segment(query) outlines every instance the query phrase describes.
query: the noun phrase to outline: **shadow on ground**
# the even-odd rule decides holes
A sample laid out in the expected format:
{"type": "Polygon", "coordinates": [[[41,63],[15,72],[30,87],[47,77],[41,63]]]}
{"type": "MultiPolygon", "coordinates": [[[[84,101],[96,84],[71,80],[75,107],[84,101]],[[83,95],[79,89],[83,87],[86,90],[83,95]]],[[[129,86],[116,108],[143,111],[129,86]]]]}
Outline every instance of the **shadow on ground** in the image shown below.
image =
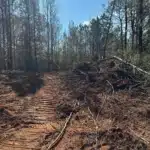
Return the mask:
{"type": "Polygon", "coordinates": [[[29,94],[35,94],[38,90],[44,86],[44,82],[42,78],[42,75],[39,73],[18,73],[20,74],[16,73],[9,73],[7,76],[7,81],[4,83],[9,86],[10,86],[13,91],[18,95],[16,96],[25,96],[29,94]]]}

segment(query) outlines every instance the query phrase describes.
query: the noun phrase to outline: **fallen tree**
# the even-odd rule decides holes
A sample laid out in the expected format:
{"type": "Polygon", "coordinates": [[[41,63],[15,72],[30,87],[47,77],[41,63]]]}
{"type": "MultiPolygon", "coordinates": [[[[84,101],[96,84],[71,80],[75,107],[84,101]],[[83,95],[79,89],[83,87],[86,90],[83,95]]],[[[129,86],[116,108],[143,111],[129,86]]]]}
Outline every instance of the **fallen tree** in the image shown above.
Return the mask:
{"type": "Polygon", "coordinates": [[[119,57],[115,56],[111,57],[114,58],[118,60],[127,65],[131,66],[133,69],[134,70],[136,70],[140,72],[150,76],[150,72],[148,72],[130,63],[125,61],[119,57]]]}
{"type": "Polygon", "coordinates": [[[130,89],[135,88],[142,85],[149,77],[150,73],[132,64],[127,62],[120,58],[116,56],[112,56],[112,57],[105,59],[100,60],[95,63],[91,62],[85,62],[77,64],[75,68],[73,69],[73,73],[74,73],[80,77],[80,79],[82,79],[92,83],[94,82],[98,84],[109,84],[113,90],[128,89],[130,89]]]}

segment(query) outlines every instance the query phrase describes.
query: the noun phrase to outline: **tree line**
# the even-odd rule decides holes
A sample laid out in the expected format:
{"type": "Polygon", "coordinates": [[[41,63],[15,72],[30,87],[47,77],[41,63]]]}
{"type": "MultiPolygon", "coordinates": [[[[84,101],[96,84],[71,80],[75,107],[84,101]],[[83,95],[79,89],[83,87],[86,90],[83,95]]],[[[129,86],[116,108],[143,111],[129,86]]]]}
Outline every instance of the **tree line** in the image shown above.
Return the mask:
{"type": "Polygon", "coordinates": [[[41,2],[38,0],[0,0],[0,69],[10,69],[8,70],[17,69],[28,71],[49,71],[60,68],[61,69],[68,69],[75,63],[83,61],[96,60],[104,58],[113,55],[118,55],[136,64],[144,64],[145,69],[149,69],[150,61],[150,10],[150,0],[111,0],[107,6],[103,6],[104,11],[98,16],[89,21],[89,24],[82,24],[77,25],[72,21],[70,21],[67,31],[62,34],[61,30],[61,26],[59,21],[57,5],[55,0],[42,0],[41,2]]]}
{"type": "Polygon", "coordinates": [[[7,70],[18,69],[28,71],[48,70],[52,69],[50,64],[53,60],[53,52],[56,48],[56,44],[58,39],[58,33],[59,21],[57,15],[57,10],[55,6],[55,0],[43,0],[41,5],[39,0],[1,0],[0,3],[0,60],[0,69],[9,69],[7,70]]]}
{"type": "Polygon", "coordinates": [[[87,60],[104,58],[108,56],[114,55],[118,55],[137,65],[141,65],[145,69],[150,70],[150,60],[149,62],[150,56],[150,37],[149,39],[150,33],[150,1],[146,0],[111,0],[108,5],[104,7],[104,12],[100,15],[94,18],[90,21],[88,25],[81,24],[77,25],[72,21],[69,25],[69,31],[63,34],[63,40],[61,41],[60,52],[61,57],[62,65],[68,67],[72,64],[76,62],[87,60]],[[68,64],[70,65],[63,65],[68,64]]]}

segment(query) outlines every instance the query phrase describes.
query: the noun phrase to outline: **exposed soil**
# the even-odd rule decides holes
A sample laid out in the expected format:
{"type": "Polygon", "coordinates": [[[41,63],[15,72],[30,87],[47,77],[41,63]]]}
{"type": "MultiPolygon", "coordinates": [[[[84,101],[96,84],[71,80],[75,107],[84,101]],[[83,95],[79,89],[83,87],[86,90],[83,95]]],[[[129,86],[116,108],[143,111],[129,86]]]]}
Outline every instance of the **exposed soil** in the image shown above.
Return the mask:
{"type": "MultiPolygon", "coordinates": [[[[146,150],[150,149],[150,98],[139,90],[137,95],[133,94],[134,91],[131,92],[126,90],[120,91],[116,91],[113,93],[105,93],[104,89],[102,86],[97,86],[98,83],[90,84],[83,78],[83,79],[70,75],[66,77],[66,73],[46,73],[42,76],[38,76],[39,79],[35,82],[33,77],[29,82],[31,83],[29,87],[36,86],[37,88],[32,92],[28,92],[28,89],[21,97],[16,90],[11,85],[5,83],[10,83],[17,80],[8,78],[6,81],[6,76],[1,79],[0,88],[0,150],[14,150],[39,149],[46,150],[58,135],[63,127],[69,114],[73,111],[73,117],[67,127],[63,137],[57,145],[53,148],[56,150],[146,150]],[[40,81],[40,86],[36,85],[37,81],[40,81]],[[75,102],[78,104],[74,107],[75,102]]],[[[26,83],[26,76],[22,83],[26,83]]],[[[109,90],[109,86],[105,90],[109,90]]]]}

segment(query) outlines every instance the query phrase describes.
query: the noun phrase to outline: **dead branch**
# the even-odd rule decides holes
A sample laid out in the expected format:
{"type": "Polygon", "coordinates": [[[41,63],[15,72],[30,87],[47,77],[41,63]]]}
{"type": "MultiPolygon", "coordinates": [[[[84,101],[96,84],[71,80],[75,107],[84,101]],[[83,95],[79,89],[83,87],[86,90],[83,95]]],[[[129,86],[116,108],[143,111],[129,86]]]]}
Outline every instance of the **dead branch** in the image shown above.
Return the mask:
{"type": "MultiPolygon", "coordinates": [[[[96,135],[96,146],[98,146],[98,124],[96,119],[94,119],[94,116],[89,107],[88,106],[88,110],[92,117],[93,121],[95,125],[97,137],[96,135]]],[[[98,115],[98,114],[97,113],[97,115],[98,115]]]]}
{"type": "Polygon", "coordinates": [[[89,78],[88,74],[78,69],[77,70],[82,76],[83,74],[88,82],[89,78]]]}
{"type": "MultiPolygon", "coordinates": [[[[51,150],[53,148],[59,143],[63,136],[70,121],[73,115],[73,112],[71,112],[69,116],[66,120],[65,124],[61,131],[54,141],[48,146],[47,150],[51,150]]],[[[75,104],[74,108],[76,106],[76,102],[75,104]]]]}
{"type": "Polygon", "coordinates": [[[114,94],[114,88],[112,84],[107,80],[106,81],[111,87],[114,94]]]}
{"type": "Polygon", "coordinates": [[[137,70],[138,71],[147,75],[150,75],[150,72],[148,72],[132,64],[128,62],[127,62],[119,57],[117,56],[111,56],[110,58],[106,58],[101,60],[99,60],[99,63],[107,60],[116,59],[120,61],[120,62],[124,62],[123,63],[128,65],[132,67],[132,68],[137,70]]]}
{"type": "Polygon", "coordinates": [[[119,57],[115,56],[112,57],[124,63],[125,64],[129,65],[134,69],[138,70],[138,71],[147,75],[150,75],[150,72],[148,72],[132,64],[125,61],[119,57]]]}
{"type": "Polygon", "coordinates": [[[57,145],[62,138],[64,134],[68,124],[69,124],[70,121],[72,117],[73,113],[74,112],[71,112],[65,123],[65,124],[60,133],[53,142],[54,143],[52,143],[48,146],[47,150],[50,150],[57,145]]]}
{"type": "Polygon", "coordinates": [[[149,143],[146,139],[142,137],[138,134],[136,133],[131,129],[128,130],[130,130],[130,134],[131,133],[136,137],[140,139],[145,143],[149,144],[149,143]]]}
{"type": "MultiPolygon", "coordinates": [[[[95,126],[97,136],[96,137],[96,148],[98,145],[98,133],[99,135],[98,130],[98,119],[99,115],[102,110],[102,108],[103,108],[106,101],[107,100],[105,100],[102,105],[101,108],[101,110],[100,108],[98,112],[95,120],[94,115],[88,106],[88,110],[91,116],[95,126]]],[[[85,98],[86,100],[86,97],[85,98]]]]}

